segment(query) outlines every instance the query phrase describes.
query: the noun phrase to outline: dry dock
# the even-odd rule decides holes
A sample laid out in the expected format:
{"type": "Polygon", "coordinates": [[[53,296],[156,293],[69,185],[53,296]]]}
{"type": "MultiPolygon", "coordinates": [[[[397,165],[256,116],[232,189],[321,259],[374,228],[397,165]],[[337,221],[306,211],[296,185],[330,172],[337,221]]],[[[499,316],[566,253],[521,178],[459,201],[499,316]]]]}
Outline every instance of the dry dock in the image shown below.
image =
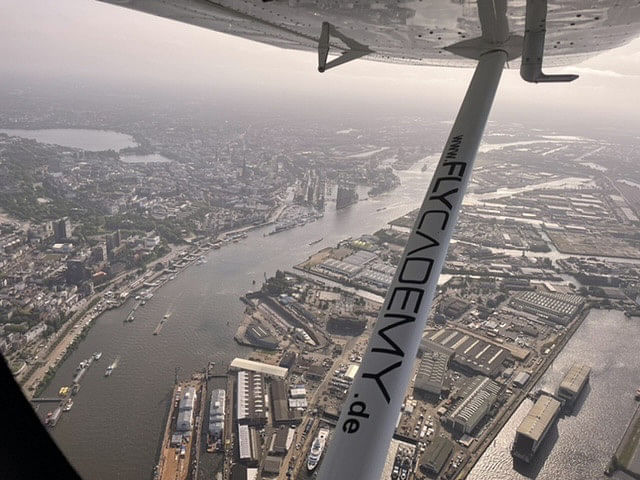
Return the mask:
{"type": "Polygon", "coordinates": [[[526,462],[530,462],[550,429],[558,416],[561,408],[561,402],[550,396],[542,394],[538,399],[517,429],[516,436],[513,444],[512,451],[513,456],[526,462]]]}
{"type": "Polygon", "coordinates": [[[195,479],[197,475],[197,463],[199,456],[199,437],[202,412],[206,397],[206,382],[203,373],[195,373],[190,380],[181,382],[174,386],[171,397],[171,403],[160,450],[160,456],[153,479],[166,480],[180,480],[195,479]]]}
{"type": "Polygon", "coordinates": [[[590,366],[574,363],[561,382],[558,388],[557,394],[560,399],[564,401],[563,409],[568,412],[572,411],[575,402],[584,388],[588,381],[591,370],[590,366]]]}

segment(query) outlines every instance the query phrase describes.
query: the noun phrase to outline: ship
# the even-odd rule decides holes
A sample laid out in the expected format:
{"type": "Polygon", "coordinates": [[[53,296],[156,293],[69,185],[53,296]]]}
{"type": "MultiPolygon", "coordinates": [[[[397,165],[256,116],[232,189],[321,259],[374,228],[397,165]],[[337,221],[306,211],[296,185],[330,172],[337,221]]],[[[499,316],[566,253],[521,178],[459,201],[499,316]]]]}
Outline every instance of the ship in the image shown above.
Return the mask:
{"type": "Polygon", "coordinates": [[[94,353],[93,354],[93,358],[97,361],[101,358],[102,354],[102,352],[96,352],[94,353]]]}
{"type": "Polygon", "coordinates": [[[576,401],[582,391],[589,380],[591,368],[588,366],[577,363],[574,363],[564,377],[559,386],[556,393],[557,397],[563,402],[563,410],[566,412],[571,412],[576,401]]]}
{"type": "Polygon", "coordinates": [[[66,412],[70,411],[73,405],[73,400],[69,398],[65,403],[63,409],[64,412],[66,412]]]}
{"type": "Polygon", "coordinates": [[[226,392],[222,389],[216,389],[212,391],[209,414],[209,427],[207,439],[207,451],[210,452],[220,451],[222,447],[224,430],[226,392]]]}
{"type": "Polygon", "coordinates": [[[47,415],[46,422],[50,427],[54,427],[57,423],[62,413],[62,407],[57,407],[53,412],[49,412],[47,415]]]}
{"type": "Polygon", "coordinates": [[[321,428],[319,431],[317,436],[313,443],[308,457],[307,464],[308,471],[313,471],[318,464],[322,455],[329,432],[329,430],[325,428],[321,428]]]}
{"type": "Polygon", "coordinates": [[[323,237],[321,237],[321,238],[311,242],[307,245],[311,246],[319,243],[325,238],[323,237]]]}
{"type": "Polygon", "coordinates": [[[511,452],[514,458],[522,460],[527,463],[531,461],[545,437],[559,415],[562,405],[561,401],[549,395],[542,393],[526,416],[519,425],[516,431],[516,436],[512,445],[511,452]]]}
{"type": "Polygon", "coordinates": [[[107,377],[111,375],[113,371],[117,366],[119,359],[117,356],[113,363],[108,366],[105,372],[104,376],[107,377]]]}

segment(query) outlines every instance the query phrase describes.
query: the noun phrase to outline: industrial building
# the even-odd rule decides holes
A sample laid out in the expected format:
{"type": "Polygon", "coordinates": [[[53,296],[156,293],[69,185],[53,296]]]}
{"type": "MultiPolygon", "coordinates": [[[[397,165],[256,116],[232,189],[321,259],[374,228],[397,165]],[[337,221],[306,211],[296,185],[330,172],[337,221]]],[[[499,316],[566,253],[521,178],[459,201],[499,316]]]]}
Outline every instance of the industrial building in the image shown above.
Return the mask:
{"type": "Polygon", "coordinates": [[[255,361],[239,358],[235,358],[230,365],[230,370],[242,370],[254,372],[277,378],[285,378],[289,370],[286,368],[255,361]]]}
{"type": "Polygon", "coordinates": [[[358,266],[363,266],[371,262],[377,258],[377,255],[374,253],[362,250],[356,252],[342,259],[343,262],[358,266]]]}
{"type": "Polygon", "coordinates": [[[237,418],[239,424],[254,425],[264,425],[267,420],[267,409],[265,403],[265,396],[266,392],[264,378],[261,373],[251,372],[240,370],[237,375],[237,418]]]}
{"type": "Polygon", "coordinates": [[[257,465],[260,455],[260,447],[259,436],[255,428],[245,425],[238,425],[238,439],[239,457],[240,461],[248,465],[257,465]]]}
{"type": "Polygon", "coordinates": [[[187,387],[184,392],[179,404],[176,426],[176,430],[180,432],[188,432],[192,430],[193,426],[194,409],[196,397],[196,391],[194,387],[187,387]]]}
{"type": "Polygon", "coordinates": [[[580,310],[585,300],[581,296],[568,294],[561,294],[543,293],[536,291],[523,291],[514,296],[510,302],[511,306],[529,313],[532,313],[556,323],[566,325],[573,319],[580,310]]]}
{"type": "Polygon", "coordinates": [[[575,403],[576,400],[585,386],[589,379],[591,368],[585,365],[574,363],[562,380],[558,388],[557,394],[560,399],[564,401],[565,410],[570,411],[575,403]]]}
{"type": "Polygon", "coordinates": [[[328,271],[334,273],[344,276],[348,278],[352,278],[356,276],[364,267],[360,266],[330,258],[319,264],[319,267],[328,271]]]}
{"type": "Polygon", "coordinates": [[[263,327],[255,322],[253,322],[247,327],[245,335],[251,344],[257,347],[268,350],[276,350],[280,342],[263,327]]]}
{"type": "Polygon", "coordinates": [[[295,435],[295,430],[293,427],[289,428],[282,426],[272,435],[269,445],[269,449],[268,451],[270,455],[277,455],[284,456],[291,446],[295,435]]]}
{"type": "MultiPolygon", "coordinates": [[[[286,386],[282,380],[273,380],[270,384],[270,393],[272,420],[275,425],[296,425],[300,423],[302,416],[302,412],[290,409],[290,399],[288,398],[286,386]]],[[[292,399],[303,400],[306,402],[306,391],[303,387],[304,394],[299,397],[299,388],[293,387],[290,392],[296,392],[296,396],[291,395],[292,399]]],[[[296,407],[295,402],[293,407],[296,407]]]]}
{"type": "Polygon", "coordinates": [[[428,340],[448,349],[454,353],[452,362],[461,368],[490,377],[495,377],[501,372],[503,362],[510,356],[507,350],[480,338],[464,332],[452,329],[445,328],[430,334],[423,340],[423,344],[427,349],[435,351],[444,351],[435,347],[426,340],[428,340]]]}
{"type": "Polygon", "coordinates": [[[417,390],[424,393],[434,395],[439,397],[442,391],[445,377],[448,368],[449,356],[443,353],[433,352],[425,352],[422,356],[415,382],[414,387],[417,390]]]}
{"type": "Polygon", "coordinates": [[[426,451],[422,457],[419,468],[424,474],[431,475],[438,475],[441,471],[453,452],[453,443],[446,438],[439,436],[437,436],[426,451]]]}
{"type": "Polygon", "coordinates": [[[561,403],[553,397],[543,394],[538,399],[516,430],[516,436],[513,444],[512,451],[513,456],[522,460],[529,462],[535,453],[560,412],[561,403]]]}
{"type": "Polygon", "coordinates": [[[459,398],[453,404],[444,418],[444,423],[454,432],[465,434],[471,433],[480,422],[488,413],[498,397],[501,387],[498,383],[486,377],[478,376],[469,380],[460,391],[458,395],[459,398]]]}

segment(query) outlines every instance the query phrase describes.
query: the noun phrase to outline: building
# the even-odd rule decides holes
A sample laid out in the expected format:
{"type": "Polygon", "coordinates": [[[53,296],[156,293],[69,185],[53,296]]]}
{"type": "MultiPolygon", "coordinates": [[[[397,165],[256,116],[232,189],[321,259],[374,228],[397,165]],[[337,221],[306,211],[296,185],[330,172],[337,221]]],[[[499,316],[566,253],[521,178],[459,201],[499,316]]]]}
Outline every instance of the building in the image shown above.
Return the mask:
{"type": "Polygon", "coordinates": [[[271,455],[267,455],[263,463],[262,474],[269,476],[277,476],[279,472],[282,460],[281,458],[271,455]]]}
{"type": "Polygon", "coordinates": [[[237,373],[237,417],[239,424],[256,425],[264,425],[267,420],[267,411],[265,403],[265,396],[266,392],[264,378],[261,373],[251,372],[242,370],[237,373]]]}
{"type": "Polygon", "coordinates": [[[581,296],[569,294],[563,294],[543,293],[536,291],[523,291],[514,296],[510,302],[511,306],[529,313],[532,313],[546,320],[564,325],[568,324],[577,314],[580,310],[585,300],[581,296]]]}
{"type": "Polygon", "coordinates": [[[438,436],[433,441],[422,457],[419,468],[424,474],[431,475],[437,475],[440,473],[450,457],[453,451],[453,443],[446,438],[438,436]]]}
{"type": "Polygon", "coordinates": [[[251,371],[276,378],[285,378],[288,372],[287,368],[277,366],[255,361],[239,358],[235,358],[230,365],[230,369],[251,371]]]}
{"type": "Polygon", "coordinates": [[[458,395],[459,397],[453,404],[444,420],[446,425],[454,432],[462,434],[470,434],[480,422],[488,413],[495,402],[501,389],[500,385],[487,377],[477,376],[468,381],[460,391],[458,395]]]}
{"type": "Polygon", "coordinates": [[[119,249],[121,242],[121,238],[120,229],[105,235],[105,241],[107,253],[109,257],[114,255],[115,251],[119,249]]]}
{"type": "Polygon", "coordinates": [[[363,267],[331,258],[330,258],[319,264],[319,267],[328,271],[348,278],[352,278],[362,271],[363,267]]]}
{"type": "Polygon", "coordinates": [[[517,373],[513,379],[513,385],[519,388],[523,388],[530,378],[530,374],[527,372],[521,371],[517,373]]]}
{"type": "Polygon", "coordinates": [[[192,430],[193,426],[194,410],[196,398],[196,391],[194,387],[186,387],[179,404],[176,426],[176,430],[182,432],[187,432],[192,430]]]}
{"type": "Polygon", "coordinates": [[[238,441],[239,457],[240,461],[248,465],[257,466],[260,455],[260,445],[257,432],[254,428],[247,425],[238,425],[238,441]]]}
{"type": "Polygon", "coordinates": [[[65,275],[67,283],[71,284],[78,285],[90,279],[91,277],[91,272],[85,267],[85,258],[74,258],[67,261],[67,269],[65,275]]]}
{"type": "Polygon", "coordinates": [[[253,322],[247,327],[245,335],[251,344],[260,348],[268,350],[276,350],[279,344],[278,340],[263,327],[255,322],[253,322]]]}
{"type": "Polygon", "coordinates": [[[54,223],[54,231],[56,240],[59,241],[71,238],[72,234],[72,228],[70,220],[68,217],[64,217],[54,223]]]}
{"type": "Polygon", "coordinates": [[[437,352],[425,352],[422,356],[415,382],[414,389],[424,393],[434,395],[439,397],[442,391],[445,377],[448,368],[449,356],[443,353],[437,352]]]}
{"type": "Polygon", "coordinates": [[[293,441],[295,433],[295,428],[288,428],[281,426],[272,436],[269,445],[269,454],[273,455],[277,455],[284,456],[289,449],[293,441]]]}
{"type": "Polygon", "coordinates": [[[432,345],[426,339],[436,343],[443,347],[454,353],[452,362],[461,368],[472,372],[491,377],[496,377],[501,371],[503,367],[503,363],[509,356],[509,352],[505,349],[498,346],[483,339],[462,331],[447,328],[428,334],[422,343],[430,349],[432,345]]]}

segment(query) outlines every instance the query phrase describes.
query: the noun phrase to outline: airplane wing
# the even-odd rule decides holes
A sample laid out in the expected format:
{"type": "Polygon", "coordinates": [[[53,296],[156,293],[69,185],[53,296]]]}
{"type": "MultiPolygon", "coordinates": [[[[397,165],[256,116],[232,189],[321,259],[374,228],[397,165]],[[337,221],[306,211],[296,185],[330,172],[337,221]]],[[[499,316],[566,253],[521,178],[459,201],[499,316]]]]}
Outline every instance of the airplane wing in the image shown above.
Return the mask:
{"type": "MultiPolygon", "coordinates": [[[[337,2],[333,0],[214,0],[99,0],[201,27],[288,49],[316,51],[321,37],[322,22],[328,22],[342,35],[369,49],[367,59],[395,63],[440,66],[474,67],[475,62],[452,53],[445,48],[458,42],[478,36],[481,30],[475,1],[466,0],[396,1],[354,0],[337,2]]],[[[634,38],[640,30],[640,3],[632,0],[550,0],[548,4],[547,31],[544,55],[548,66],[564,66],[579,62],[600,52],[623,45],[634,38]]],[[[524,32],[526,1],[508,1],[508,19],[512,32],[524,32]]],[[[343,40],[334,36],[330,41],[332,48],[343,51],[351,49],[343,40]]],[[[518,67],[519,63],[516,59],[510,66],[518,67]]]]}

